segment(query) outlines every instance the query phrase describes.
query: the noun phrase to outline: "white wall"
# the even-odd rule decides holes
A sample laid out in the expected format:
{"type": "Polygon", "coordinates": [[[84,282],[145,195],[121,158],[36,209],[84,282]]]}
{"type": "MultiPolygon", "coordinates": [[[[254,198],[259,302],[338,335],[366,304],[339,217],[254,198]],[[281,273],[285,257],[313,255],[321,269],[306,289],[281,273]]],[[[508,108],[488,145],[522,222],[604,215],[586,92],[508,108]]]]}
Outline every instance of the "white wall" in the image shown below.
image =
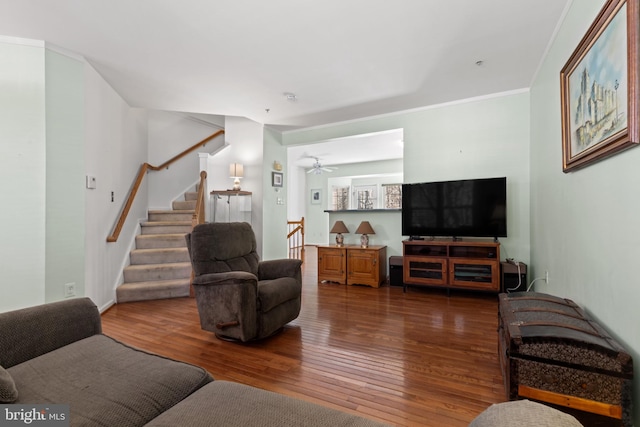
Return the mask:
{"type": "Polygon", "coordinates": [[[306,192],[306,179],[307,175],[305,169],[294,166],[294,159],[289,159],[288,153],[286,154],[287,162],[287,169],[286,180],[288,196],[287,199],[287,220],[296,221],[300,220],[306,214],[306,205],[307,199],[305,198],[306,192]]]}
{"type": "Polygon", "coordinates": [[[64,283],[76,283],[76,296],[90,296],[101,309],[113,302],[115,291],[137,227],[137,220],[146,216],[146,185],[141,189],[142,203],[136,202],[117,243],[107,244],[106,239],[116,221],[139,165],[146,160],[146,114],[140,110],[131,109],[97,72],[80,57],[57,50],[45,49],[43,43],[25,40],[9,39],[0,41],[0,55],[3,65],[0,69],[1,98],[0,155],[0,185],[2,196],[15,209],[3,209],[0,213],[3,240],[0,261],[5,278],[1,286],[0,311],[64,299],[64,283]],[[97,177],[97,190],[85,189],[85,174],[97,177]],[[116,196],[111,203],[111,190],[116,196]]]}
{"type": "MultiPolygon", "coordinates": [[[[537,282],[534,289],[571,299],[582,306],[624,345],[636,361],[640,361],[640,313],[637,309],[640,291],[636,266],[640,257],[638,238],[640,234],[640,199],[637,195],[640,187],[640,148],[634,148],[571,173],[563,174],[562,166],[559,73],[604,4],[603,0],[573,1],[531,89],[531,256],[534,275],[539,277],[549,272],[549,283],[537,282]]],[[[640,425],[640,375],[635,374],[634,386],[635,425],[640,425]]]]}
{"type": "MultiPolygon", "coordinates": [[[[508,183],[508,238],[501,239],[501,258],[510,257],[529,263],[529,230],[530,226],[529,175],[529,92],[521,91],[417,110],[329,126],[286,132],[282,135],[284,145],[306,144],[348,136],[402,128],[404,132],[404,158],[403,169],[405,182],[417,182],[506,176],[508,183]]],[[[399,233],[388,237],[401,242],[403,238],[399,233]]],[[[314,227],[310,220],[305,222],[308,227],[314,227]]]]}
{"type": "MultiPolygon", "coordinates": [[[[149,163],[154,166],[159,166],[190,147],[214,133],[220,128],[204,121],[192,119],[185,115],[162,111],[148,111],[148,143],[149,163]]],[[[176,200],[184,200],[183,195],[186,190],[193,191],[193,184],[199,180],[199,152],[212,152],[224,145],[224,136],[219,136],[204,146],[173,163],[169,168],[158,171],[152,171],[147,174],[149,191],[148,198],[149,209],[171,209],[171,201],[176,200]]]]}
{"type": "Polygon", "coordinates": [[[262,257],[263,243],[263,208],[262,199],[264,195],[263,186],[263,125],[246,118],[236,117],[226,117],[225,122],[225,139],[229,147],[212,157],[208,161],[208,192],[215,190],[224,190],[233,188],[233,180],[229,176],[229,167],[231,163],[242,163],[244,167],[244,176],[241,180],[241,189],[252,192],[252,226],[256,235],[258,252],[262,257]]]}
{"type": "Polygon", "coordinates": [[[84,73],[85,97],[84,101],[85,119],[85,170],[87,175],[96,176],[98,187],[94,190],[86,190],[85,221],[86,230],[85,245],[85,295],[91,298],[103,310],[115,301],[115,288],[123,281],[122,270],[128,262],[128,256],[133,244],[139,221],[146,219],[148,182],[144,180],[117,242],[108,244],[106,239],[112,232],[141,164],[147,161],[147,115],[145,110],[131,108],[90,65],[85,64],[84,73]],[[111,192],[115,194],[111,203],[111,192]]]}
{"type": "Polygon", "coordinates": [[[3,207],[0,211],[0,270],[3,276],[0,286],[0,312],[45,302],[45,248],[46,164],[45,107],[45,60],[43,43],[34,41],[0,38],[0,94],[0,192],[0,197],[3,201],[3,207]]]}

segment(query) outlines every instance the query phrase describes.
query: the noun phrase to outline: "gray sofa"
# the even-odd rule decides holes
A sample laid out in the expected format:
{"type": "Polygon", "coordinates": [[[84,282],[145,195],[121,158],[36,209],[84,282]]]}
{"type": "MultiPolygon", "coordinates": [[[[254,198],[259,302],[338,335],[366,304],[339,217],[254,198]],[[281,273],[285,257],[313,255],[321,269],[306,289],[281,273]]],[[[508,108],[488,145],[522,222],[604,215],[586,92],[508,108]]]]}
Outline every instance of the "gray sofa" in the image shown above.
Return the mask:
{"type": "Polygon", "coordinates": [[[382,424],[313,404],[244,385],[215,380],[202,368],[135,349],[102,334],[100,314],[89,298],[79,298],[4,313],[0,313],[0,404],[69,404],[71,426],[252,426],[381,426],[382,424]]]}

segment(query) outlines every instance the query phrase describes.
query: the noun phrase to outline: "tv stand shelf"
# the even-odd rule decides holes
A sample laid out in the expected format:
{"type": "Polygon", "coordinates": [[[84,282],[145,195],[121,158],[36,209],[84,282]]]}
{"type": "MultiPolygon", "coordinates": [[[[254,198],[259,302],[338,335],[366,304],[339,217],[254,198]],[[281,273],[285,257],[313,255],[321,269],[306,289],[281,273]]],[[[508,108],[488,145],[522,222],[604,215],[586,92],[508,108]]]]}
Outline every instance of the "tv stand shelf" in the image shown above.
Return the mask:
{"type": "Polygon", "coordinates": [[[447,289],[464,289],[500,292],[500,244],[493,241],[466,241],[404,240],[403,245],[403,280],[405,284],[424,286],[443,287],[447,289]]]}

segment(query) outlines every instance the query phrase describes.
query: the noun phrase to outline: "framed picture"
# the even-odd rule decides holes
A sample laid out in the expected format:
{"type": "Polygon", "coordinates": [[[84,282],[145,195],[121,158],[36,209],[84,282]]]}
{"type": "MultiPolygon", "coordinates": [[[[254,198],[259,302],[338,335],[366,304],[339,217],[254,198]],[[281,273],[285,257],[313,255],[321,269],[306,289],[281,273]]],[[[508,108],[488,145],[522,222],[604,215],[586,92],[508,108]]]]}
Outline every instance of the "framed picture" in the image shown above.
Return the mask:
{"type": "Polygon", "coordinates": [[[272,186],[275,187],[283,187],[283,173],[279,172],[272,172],[272,186]]]}
{"type": "Polygon", "coordinates": [[[320,204],[321,202],[321,190],[319,189],[312,189],[311,192],[310,203],[313,204],[320,204]]]}
{"type": "Polygon", "coordinates": [[[587,32],[561,71],[561,101],[563,168],[565,173],[590,164],[639,143],[638,114],[638,4],[640,0],[608,0],[587,32]]]}

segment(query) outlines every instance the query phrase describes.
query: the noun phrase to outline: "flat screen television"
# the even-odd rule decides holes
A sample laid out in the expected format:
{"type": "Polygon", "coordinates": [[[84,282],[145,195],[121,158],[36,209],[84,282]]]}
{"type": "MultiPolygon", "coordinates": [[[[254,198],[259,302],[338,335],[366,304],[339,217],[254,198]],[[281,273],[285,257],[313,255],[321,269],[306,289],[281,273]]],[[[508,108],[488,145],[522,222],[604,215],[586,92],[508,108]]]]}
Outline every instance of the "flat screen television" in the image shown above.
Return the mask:
{"type": "Polygon", "coordinates": [[[480,237],[507,237],[506,198],[506,177],[494,178],[403,184],[402,189],[402,234],[413,238],[422,236],[480,237]]]}

